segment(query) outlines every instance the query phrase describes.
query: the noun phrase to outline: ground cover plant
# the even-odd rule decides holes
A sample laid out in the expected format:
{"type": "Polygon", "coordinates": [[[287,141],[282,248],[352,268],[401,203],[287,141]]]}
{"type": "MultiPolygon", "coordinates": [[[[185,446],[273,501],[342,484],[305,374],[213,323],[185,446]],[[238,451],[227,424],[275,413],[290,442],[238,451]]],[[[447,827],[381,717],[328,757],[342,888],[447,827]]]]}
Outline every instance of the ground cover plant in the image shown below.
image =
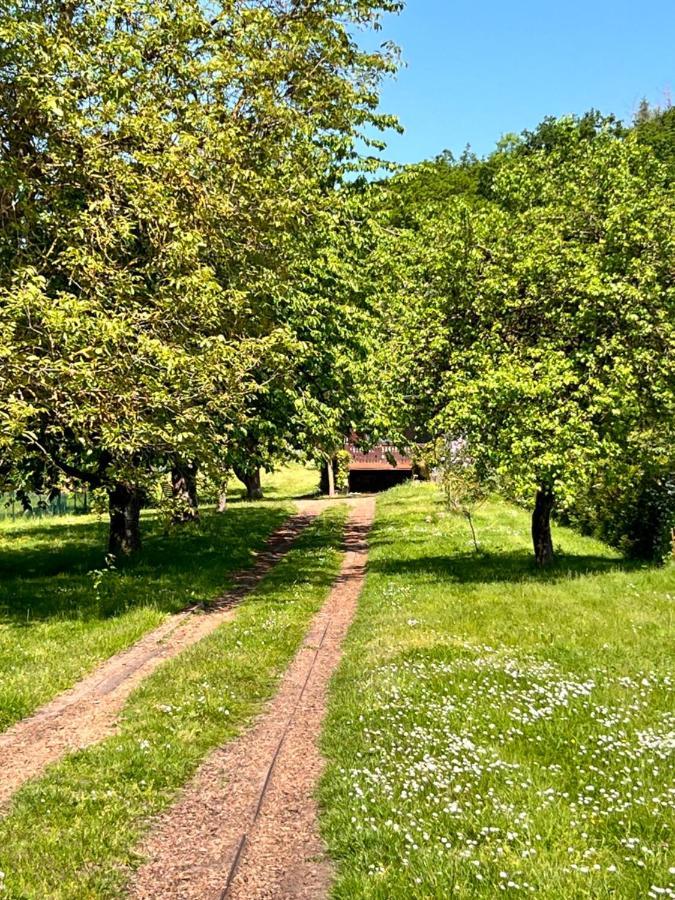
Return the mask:
{"type": "Polygon", "coordinates": [[[549,571],[538,570],[529,552],[529,518],[525,512],[495,500],[476,512],[482,552],[476,555],[465,521],[446,512],[437,487],[425,485],[400,487],[379,500],[366,586],[334,690],[323,747],[331,763],[322,786],[323,832],[339,865],[335,898],[405,898],[488,897],[529,894],[554,899],[591,897],[651,898],[675,896],[675,870],[671,846],[675,795],[673,780],[675,725],[672,682],[674,570],[628,563],[602,543],[556,528],[557,560],[549,571]]]}
{"type": "Polygon", "coordinates": [[[199,527],[166,532],[165,525],[150,513],[146,518],[147,541],[140,556],[108,568],[101,550],[106,527],[95,515],[10,522],[0,524],[0,731],[23,717],[89,672],[96,664],[128,646],[168,616],[195,602],[207,602],[227,588],[231,574],[251,563],[253,553],[292,510],[291,504],[270,503],[258,505],[237,505],[222,516],[206,510],[199,527]]]}
{"type": "Polygon", "coordinates": [[[236,735],[272,692],[302,639],[311,618],[326,597],[340,566],[345,507],[329,509],[302,535],[295,546],[240,608],[235,619],[160,668],[131,696],[124,711],[119,734],[87,750],[71,755],[17,793],[10,813],[0,824],[0,869],[5,873],[3,898],[46,897],[55,898],[120,897],[131,868],[140,861],[134,851],[150,817],[166,806],[209,751],[236,735]]]}

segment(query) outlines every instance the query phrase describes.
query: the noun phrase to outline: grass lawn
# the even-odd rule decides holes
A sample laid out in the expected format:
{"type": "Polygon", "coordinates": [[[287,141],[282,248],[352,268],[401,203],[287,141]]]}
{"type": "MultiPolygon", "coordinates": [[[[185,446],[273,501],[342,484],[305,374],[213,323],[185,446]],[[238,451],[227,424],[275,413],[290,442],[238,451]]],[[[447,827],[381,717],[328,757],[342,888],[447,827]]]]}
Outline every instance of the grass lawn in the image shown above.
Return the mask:
{"type": "MultiPolygon", "coordinates": [[[[311,497],[319,493],[320,470],[314,463],[289,462],[272,472],[261,471],[261,484],[265,500],[280,501],[311,497]]],[[[241,500],[245,500],[246,491],[243,484],[235,476],[231,476],[228,485],[228,502],[237,503],[241,500]]]]}
{"type": "Polygon", "coordinates": [[[328,509],[299,539],[297,544],[241,606],[235,619],[160,668],[131,696],[124,710],[119,734],[53,765],[43,777],[24,786],[15,797],[10,814],[0,822],[0,869],[5,873],[3,898],[120,898],[125,881],[138,860],[134,852],[151,816],[164,809],[210,750],[236,735],[274,690],[278,680],[300,644],[313,614],[321,607],[339,570],[345,507],[328,509]]]}
{"type": "MultiPolygon", "coordinates": [[[[290,463],[272,473],[262,473],[261,481],[265,499],[282,500],[310,496],[318,493],[320,474],[319,470],[314,464],[290,463]]],[[[241,483],[235,480],[231,484],[233,488],[241,483]]]]}
{"type": "Polygon", "coordinates": [[[126,647],[173,613],[195,601],[208,601],[228,587],[228,575],[250,564],[253,551],[260,548],[271,531],[291,512],[291,504],[279,503],[235,505],[222,516],[206,510],[199,529],[188,529],[167,536],[152,513],[143,517],[144,547],[138,558],[117,570],[103,571],[107,524],[95,516],[20,520],[0,524],[0,731],[25,716],[91,670],[99,662],[126,647]]]}
{"type": "Polygon", "coordinates": [[[344,661],[332,687],[331,711],[322,744],[330,762],[321,790],[323,832],[340,867],[334,895],[339,898],[472,898],[530,894],[552,900],[675,897],[675,857],[672,852],[675,731],[673,688],[675,568],[655,569],[628,563],[602,544],[561,528],[554,529],[560,560],[550,572],[538,573],[531,560],[528,515],[497,501],[481,508],[476,519],[482,554],[473,554],[467,523],[446,513],[433,485],[401,486],[380,498],[372,540],[369,572],[344,661]]]}
{"type": "Polygon", "coordinates": [[[230,575],[249,564],[253,553],[292,510],[291,498],[313,493],[318,487],[318,469],[294,462],[262,479],[267,502],[232,505],[223,516],[203,508],[199,530],[189,528],[167,535],[154,513],[145,513],[142,522],[144,546],[139,557],[116,570],[106,569],[103,559],[107,536],[107,518],[90,515],[0,520],[0,731],[24,717],[87,674],[98,663],[125,648],[165,619],[193,602],[208,601],[228,587],[230,575]]]}

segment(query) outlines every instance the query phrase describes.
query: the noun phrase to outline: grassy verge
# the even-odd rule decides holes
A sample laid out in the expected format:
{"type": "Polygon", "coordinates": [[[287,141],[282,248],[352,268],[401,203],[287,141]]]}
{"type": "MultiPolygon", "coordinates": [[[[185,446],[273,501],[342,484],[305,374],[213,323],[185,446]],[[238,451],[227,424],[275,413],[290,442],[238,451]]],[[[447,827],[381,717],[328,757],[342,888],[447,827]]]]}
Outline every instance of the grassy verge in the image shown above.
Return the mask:
{"type": "Polygon", "coordinates": [[[607,897],[652,898],[675,895],[675,867],[668,850],[673,827],[675,724],[672,683],[674,570],[633,566],[599,543],[557,528],[562,557],[551,572],[538,573],[531,564],[527,515],[502,503],[487,504],[476,517],[483,553],[474,555],[465,522],[445,514],[433,487],[411,486],[397,489],[379,500],[366,587],[336,682],[323,746],[331,762],[322,786],[323,831],[340,866],[334,895],[339,898],[472,898],[530,894],[552,900],[607,897]]]}
{"type": "Polygon", "coordinates": [[[92,516],[21,521],[0,526],[0,731],[25,716],[76,681],[101,661],[131,644],[170,614],[196,601],[207,601],[227,587],[229,575],[251,563],[253,551],[260,548],[269,534],[291,511],[290,505],[276,504],[237,506],[223,515],[205,512],[200,528],[167,535],[152,514],[144,518],[144,548],[139,558],[117,570],[104,569],[105,523],[92,516]]]}
{"type": "Polygon", "coordinates": [[[235,620],[163,666],[132,695],[124,712],[119,735],[66,759],[17,794],[10,814],[0,824],[0,867],[5,873],[5,898],[120,898],[126,877],[138,861],[134,852],[149,817],[166,807],[209,750],[235,736],[273,691],[278,679],[299,646],[312,615],[320,608],[338,571],[345,508],[334,508],[323,514],[242,606],[235,620]]]}

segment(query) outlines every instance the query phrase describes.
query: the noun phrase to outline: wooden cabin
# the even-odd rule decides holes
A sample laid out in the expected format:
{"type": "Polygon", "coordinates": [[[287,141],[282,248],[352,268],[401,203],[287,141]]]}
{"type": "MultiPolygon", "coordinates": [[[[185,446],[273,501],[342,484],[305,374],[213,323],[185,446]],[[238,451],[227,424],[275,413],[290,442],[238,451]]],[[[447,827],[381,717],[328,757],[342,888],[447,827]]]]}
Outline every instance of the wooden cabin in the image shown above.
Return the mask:
{"type": "Polygon", "coordinates": [[[392,445],[386,442],[381,442],[368,451],[364,451],[351,441],[345,441],[345,448],[350,455],[349,472],[349,491],[366,493],[382,491],[411,479],[414,473],[414,465],[412,459],[403,454],[392,445]]]}

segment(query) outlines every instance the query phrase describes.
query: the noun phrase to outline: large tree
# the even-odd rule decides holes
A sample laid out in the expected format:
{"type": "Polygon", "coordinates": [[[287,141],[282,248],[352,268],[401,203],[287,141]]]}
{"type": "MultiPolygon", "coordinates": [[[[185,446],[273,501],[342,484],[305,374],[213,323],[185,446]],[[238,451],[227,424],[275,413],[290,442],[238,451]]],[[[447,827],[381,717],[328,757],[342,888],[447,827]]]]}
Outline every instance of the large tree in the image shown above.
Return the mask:
{"type": "Polygon", "coordinates": [[[195,0],[103,0],[65,4],[14,0],[0,27],[0,139],[3,149],[0,177],[0,454],[18,472],[40,457],[50,472],[56,470],[110,491],[112,551],[125,552],[139,545],[138,515],[145,483],[159,471],[197,464],[226,465],[231,436],[245,423],[263,371],[273,380],[292,372],[298,339],[281,314],[292,298],[301,252],[311,247],[303,237],[331,214],[332,195],[347,171],[358,165],[355,143],[366,126],[385,127],[390,121],[376,112],[378,81],[395,63],[389,51],[362,52],[353,37],[358,28],[377,25],[381,11],[397,9],[396,0],[287,0],[201,4],[195,0]]]}
{"type": "Polygon", "coordinates": [[[490,185],[490,203],[461,199],[419,209],[413,226],[380,250],[393,274],[383,313],[392,322],[382,361],[390,360],[391,380],[397,379],[410,424],[422,435],[431,431],[465,439],[479,468],[497,473],[510,494],[533,503],[533,543],[537,561],[545,565],[553,556],[549,517],[555,505],[568,509],[580,495],[592,494],[593,484],[630,463],[658,478],[674,470],[675,276],[673,246],[675,199],[665,166],[635,137],[597,119],[591,129],[588,119],[547,122],[540,141],[528,136],[495,166],[490,185]]]}

